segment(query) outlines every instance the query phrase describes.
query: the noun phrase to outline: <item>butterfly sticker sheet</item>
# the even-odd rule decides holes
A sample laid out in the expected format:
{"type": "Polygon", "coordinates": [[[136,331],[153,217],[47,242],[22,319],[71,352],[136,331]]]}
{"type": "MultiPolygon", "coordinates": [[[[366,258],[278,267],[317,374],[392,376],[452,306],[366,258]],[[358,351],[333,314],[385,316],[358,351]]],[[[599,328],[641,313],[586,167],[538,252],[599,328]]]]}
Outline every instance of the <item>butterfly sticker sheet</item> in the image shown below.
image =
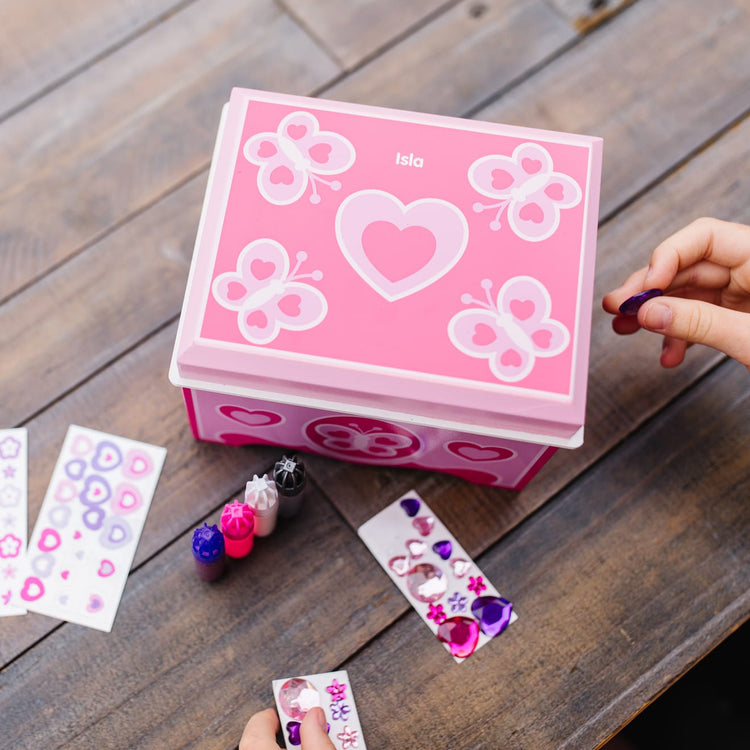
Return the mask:
{"type": "Polygon", "coordinates": [[[26,609],[13,600],[20,583],[23,562],[25,558],[27,541],[28,447],[28,437],[26,428],[0,430],[0,617],[26,614],[26,609]]]}
{"type": "Polygon", "coordinates": [[[347,670],[273,680],[272,687],[287,750],[293,750],[301,745],[300,726],[305,715],[312,707],[321,707],[326,715],[328,735],[336,750],[367,750],[347,670]]]}
{"type": "Polygon", "coordinates": [[[166,454],[164,448],[72,425],[68,430],[29,543],[17,601],[31,611],[105,631],[111,630],[135,552],[166,454]]]}
{"type": "Polygon", "coordinates": [[[358,528],[359,536],[389,576],[437,638],[459,663],[501,633],[518,618],[511,602],[503,598],[423,499],[414,491],[410,491],[358,528]]]}

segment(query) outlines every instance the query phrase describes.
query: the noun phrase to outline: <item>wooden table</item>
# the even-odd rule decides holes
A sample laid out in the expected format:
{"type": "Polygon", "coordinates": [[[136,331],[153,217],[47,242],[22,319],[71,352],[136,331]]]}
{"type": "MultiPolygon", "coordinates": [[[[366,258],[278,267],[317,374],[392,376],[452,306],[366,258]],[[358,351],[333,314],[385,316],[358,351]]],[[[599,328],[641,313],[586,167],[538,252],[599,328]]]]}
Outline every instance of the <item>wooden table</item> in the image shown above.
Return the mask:
{"type": "Polygon", "coordinates": [[[1,0],[0,5],[0,426],[27,426],[30,438],[30,521],[35,520],[68,424],[75,423],[168,447],[168,456],[111,634],[32,615],[0,620],[0,746],[16,748],[233,748],[252,712],[272,704],[272,678],[348,668],[369,748],[592,748],[602,743],[748,618],[750,611],[750,390],[747,370],[709,350],[692,349],[685,366],[665,372],[658,365],[659,340],[646,334],[618,339],[596,303],[585,445],[576,451],[560,451],[522,493],[476,486],[442,475],[361,467],[308,456],[311,490],[303,513],[266,540],[221,583],[207,587],[196,580],[188,544],[193,530],[241,492],[247,478],[269,469],[280,451],[258,447],[233,448],[196,443],[189,432],[180,393],[166,379],[221,104],[234,84],[604,136],[605,154],[596,286],[597,298],[646,260],[657,241],[701,214],[750,222],[750,4],[745,0],[644,0],[600,3],[581,0],[91,0],[1,0]],[[460,667],[441,648],[356,537],[357,526],[412,486],[424,496],[502,592],[514,601],[520,620],[460,667]]]}

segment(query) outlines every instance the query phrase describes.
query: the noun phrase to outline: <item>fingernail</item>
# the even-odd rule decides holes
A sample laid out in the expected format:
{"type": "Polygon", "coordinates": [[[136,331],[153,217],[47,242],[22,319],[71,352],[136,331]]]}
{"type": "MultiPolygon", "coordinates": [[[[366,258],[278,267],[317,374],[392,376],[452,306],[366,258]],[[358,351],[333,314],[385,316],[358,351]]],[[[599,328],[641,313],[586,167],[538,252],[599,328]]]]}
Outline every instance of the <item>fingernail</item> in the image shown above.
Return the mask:
{"type": "Polygon", "coordinates": [[[655,303],[648,306],[645,310],[642,323],[648,329],[659,332],[668,329],[672,321],[672,311],[669,306],[659,303],[655,303]]]}
{"type": "Polygon", "coordinates": [[[321,709],[314,712],[314,718],[320,729],[327,732],[329,728],[324,711],[321,709]]]}

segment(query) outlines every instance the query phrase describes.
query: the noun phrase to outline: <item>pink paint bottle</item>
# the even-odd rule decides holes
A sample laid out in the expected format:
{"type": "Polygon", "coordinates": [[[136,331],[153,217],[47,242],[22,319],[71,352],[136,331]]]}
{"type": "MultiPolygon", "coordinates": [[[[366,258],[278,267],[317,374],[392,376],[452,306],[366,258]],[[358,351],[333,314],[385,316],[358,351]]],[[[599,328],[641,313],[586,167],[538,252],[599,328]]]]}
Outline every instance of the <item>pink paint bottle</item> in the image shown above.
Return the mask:
{"type": "Polygon", "coordinates": [[[261,537],[268,536],[274,531],[277,519],[279,507],[278,491],[275,483],[265,475],[261,477],[254,475],[252,480],[247,482],[245,493],[245,501],[253,510],[255,521],[255,535],[261,537]]]}
{"type": "Polygon", "coordinates": [[[230,558],[241,558],[247,556],[252,549],[255,523],[253,510],[250,506],[236,500],[226,505],[221,516],[221,527],[224,537],[226,553],[230,558]]]}

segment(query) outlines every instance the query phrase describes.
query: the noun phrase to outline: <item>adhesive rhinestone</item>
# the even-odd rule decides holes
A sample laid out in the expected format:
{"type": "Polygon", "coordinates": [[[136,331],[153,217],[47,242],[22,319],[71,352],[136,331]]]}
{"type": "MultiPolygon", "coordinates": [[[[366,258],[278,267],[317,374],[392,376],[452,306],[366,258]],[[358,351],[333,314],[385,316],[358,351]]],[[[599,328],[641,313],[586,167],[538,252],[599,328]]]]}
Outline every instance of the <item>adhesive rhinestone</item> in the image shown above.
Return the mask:
{"type": "Polygon", "coordinates": [[[318,691],[310,681],[298,678],[293,678],[284,682],[279,691],[279,702],[283,711],[294,720],[301,721],[309,709],[321,705],[318,691]]]}
{"type": "Polygon", "coordinates": [[[472,602],[471,609],[472,613],[477,619],[482,632],[489,637],[494,637],[504,631],[509,624],[512,612],[512,603],[502,597],[488,596],[479,596],[472,602]]]}
{"type": "Polygon", "coordinates": [[[472,654],[477,645],[479,636],[479,626],[476,620],[467,617],[457,616],[443,621],[438,627],[437,636],[440,641],[448,645],[452,655],[456,657],[465,658],[472,654]]]}
{"type": "Polygon", "coordinates": [[[452,545],[450,540],[442,540],[433,544],[432,549],[435,553],[439,555],[442,559],[447,561],[449,559],[452,552],[452,545]]]}
{"type": "Polygon", "coordinates": [[[432,532],[434,525],[434,518],[431,516],[419,516],[413,519],[412,524],[415,529],[417,529],[422,536],[427,536],[432,532]]]}
{"type": "Polygon", "coordinates": [[[431,603],[440,599],[445,593],[448,587],[447,580],[442,571],[437,567],[428,563],[422,563],[413,567],[406,576],[407,586],[414,598],[422,602],[431,603]]]}
{"type": "Polygon", "coordinates": [[[400,501],[401,506],[409,517],[415,517],[419,511],[421,504],[419,499],[414,497],[409,497],[400,501]]]}

